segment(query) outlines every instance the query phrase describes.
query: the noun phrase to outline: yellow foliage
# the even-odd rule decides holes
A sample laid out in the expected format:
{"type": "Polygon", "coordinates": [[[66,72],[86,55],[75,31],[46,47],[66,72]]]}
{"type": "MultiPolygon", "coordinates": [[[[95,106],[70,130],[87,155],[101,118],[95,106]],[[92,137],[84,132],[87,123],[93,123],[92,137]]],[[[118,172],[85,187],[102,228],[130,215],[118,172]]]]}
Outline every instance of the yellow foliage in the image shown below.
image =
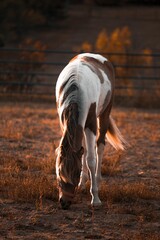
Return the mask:
{"type": "Polygon", "coordinates": [[[126,26],[122,28],[120,33],[121,37],[121,41],[123,41],[123,43],[126,47],[130,47],[132,45],[131,36],[131,32],[127,26],[126,26]]]}
{"type": "Polygon", "coordinates": [[[118,28],[117,28],[112,32],[110,36],[109,37],[105,29],[102,30],[98,35],[95,46],[95,50],[98,52],[126,52],[127,48],[131,46],[132,44],[131,37],[131,33],[128,27],[123,27],[122,29],[118,28]]]}
{"type": "Polygon", "coordinates": [[[87,41],[83,43],[81,49],[81,51],[86,52],[91,52],[92,50],[92,45],[88,42],[87,41]]]}
{"type": "MultiPolygon", "coordinates": [[[[122,53],[126,53],[131,46],[132,46],[131,33],[128,27],[126,26],[122,28],[116,28],[109,36],[108,34],[105,28],[98,34],[95,44],[95,49],[93,49],[92,44],[86,41],[81,45],[80,49],[84,51],[92,51],[92,49],[96,52],[110,52],[115,53],[119,52],[122,53]]],[[[125,62],[124,58],[120,60],[120,57],[114,56],[113,56],[111,60],[114,62],[119,62],[119,61],[124,63],[125,62]]]]}
{"type": "Polygon", "coordinates": [[[107,49],[107,47],[109,43],[109,39],[107,33],[105,29],[103,29],[99,34],[97,38],[95,46],[97,51],[101,51],[99,52],[103,51],[106,51],[107,49]]]}
{"type": "Polygon", "coordinates": [[[150,65],[154,64],[153,63],[153,57],[152,56],[148,56],[152,54],[152,50],[150,49],[145,49],[141,52],[144,54],[146,54],[146,56],[143,56],[143,60],[145,64],[150,65]]]}
{"type": "Polygon", "coordinates": [[[112,33],[110,37],[110,44],[114,44],[117,45],[121,44],[120,33],[120,29],[118,28],[116,28],[112,33]]]}
{"type": "Polygon", "coordinates": [[[22,48],[31,48],[36,51],[32,52],[25,51],[25,50],[21,52],[21,57],[20,55],[21,59],[22,59],[30,61],[34,61],[41,62],[45,61],[45,53],[42,51],[46,50],[47,46],[40,41],[38,40],[34,40],[31,38],[27,38],[20,47],[20,48],[24,49],[22,48]]]}

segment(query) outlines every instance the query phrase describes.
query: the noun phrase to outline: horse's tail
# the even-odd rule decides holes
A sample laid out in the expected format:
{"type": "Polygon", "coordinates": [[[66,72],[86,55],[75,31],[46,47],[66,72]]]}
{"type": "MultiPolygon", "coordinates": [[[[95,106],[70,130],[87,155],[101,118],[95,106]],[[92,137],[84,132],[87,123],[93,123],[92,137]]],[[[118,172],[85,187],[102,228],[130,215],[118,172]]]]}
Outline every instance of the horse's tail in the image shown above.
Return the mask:
{"type": "Polygon", "coordinates": [[[110,144],[117,150],[125,150],[125,149],[128,144],[127,142],[122,135],[119,130],[118,127],[117,127],[115,122],[111,116],[109,118],[109,124],[107,134],[107,139],[110,144]]]}

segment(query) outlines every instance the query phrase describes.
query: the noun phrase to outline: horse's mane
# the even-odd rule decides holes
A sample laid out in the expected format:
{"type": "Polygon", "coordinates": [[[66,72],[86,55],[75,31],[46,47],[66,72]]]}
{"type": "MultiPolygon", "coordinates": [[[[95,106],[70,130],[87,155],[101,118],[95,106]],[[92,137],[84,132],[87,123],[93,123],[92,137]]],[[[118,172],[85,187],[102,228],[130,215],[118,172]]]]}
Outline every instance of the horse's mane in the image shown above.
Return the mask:
{"type": "Polygon", "coordinates": [[[81,169],[81,159],[79,155],[79,152],[74,148],[77,134],[78,122],[79,111],[78,110],[78,104],[71,101],[69,105],[64,109],[61,117],[62,121],[63,134],[58,151],[58,155],[59,157],[57,165],[57,169],[59,177],[65,182],[70,183],[76,185],[78,185],[81,169]]]}

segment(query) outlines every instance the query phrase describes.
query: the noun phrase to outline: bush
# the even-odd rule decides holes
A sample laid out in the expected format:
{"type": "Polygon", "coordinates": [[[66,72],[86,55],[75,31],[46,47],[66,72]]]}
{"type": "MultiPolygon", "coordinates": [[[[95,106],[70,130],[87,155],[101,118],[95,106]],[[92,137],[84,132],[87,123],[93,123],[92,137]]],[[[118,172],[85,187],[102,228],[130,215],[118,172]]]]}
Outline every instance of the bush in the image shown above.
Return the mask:
{"type": "Polygon", "coordinates": [[[45,62],[46,56],[44,50],[46,49],[46,45],[45,45],[41,42],[37,40],[35,41],[32,39],[26,39],[19,47],[20,51],[18,52],[16,56],[15,57],[15,53],[11,55],[6,56],[6,53],[1,52],[1,58],[2,60],[5,56],[5,59],[13,59],[18,61],[18,64],[16,63],[0,64],[1,75],[0,76],[0,81],[1,81],[7,84],[2,88],[3,92],[21,92],[26,93],[29,91],[31,91],[37,79],[35,72],[43,68],[44,60],[45,62]],[[33,51],[22,50],[24,49],[32,49],[33,51]],[[20,60],[21,63],[19,63],[20,60]]]}

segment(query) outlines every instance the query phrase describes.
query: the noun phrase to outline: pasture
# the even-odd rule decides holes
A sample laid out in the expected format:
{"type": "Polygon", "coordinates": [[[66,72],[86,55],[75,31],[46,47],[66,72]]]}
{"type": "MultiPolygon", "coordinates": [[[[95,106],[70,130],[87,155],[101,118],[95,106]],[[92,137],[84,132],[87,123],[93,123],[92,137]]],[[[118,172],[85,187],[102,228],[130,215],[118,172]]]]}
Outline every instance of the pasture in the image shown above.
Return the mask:
{"type": "Polygon", "coordinates": [[[112,113],[117,125],[131,146],[124,152],[117,152],[107,143],[102,168],[103,178],[100,189],[100,196],[104,204],[98,209],[94,209],[90,207],[89,183],[87,183],[87,191],[83,192],[79,190],[75,199],[75,203],[66,211],[61,209],[58,202],[58,194],[56,186],[55,169],[55,150],[58,145],[61,134],[56,109],[54,103],[6,102],[0,102],[0,196],[0,239],[69,239],[93,239],[124,240],[128,239],[137,240],[156,240],[160,239],[159,235],[160,229],[160,130],[159,126],[160,120],[160,110],[154,110],[127,108],[120,108],[114,107],[112,113]]]}

